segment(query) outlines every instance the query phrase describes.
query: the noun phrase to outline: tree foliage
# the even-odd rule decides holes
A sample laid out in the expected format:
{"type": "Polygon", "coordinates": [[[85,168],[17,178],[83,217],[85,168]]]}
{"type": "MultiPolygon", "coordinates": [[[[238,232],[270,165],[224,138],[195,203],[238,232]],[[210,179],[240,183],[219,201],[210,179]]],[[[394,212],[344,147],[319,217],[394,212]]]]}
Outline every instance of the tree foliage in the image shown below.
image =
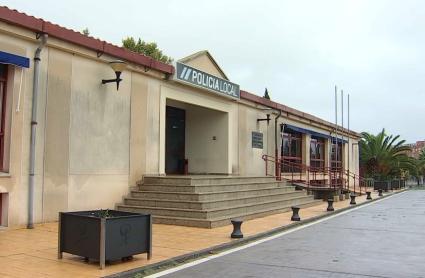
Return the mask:
{"type": "Polygon", "coordinates": [[[414,172],[417,168],[417,164],[415,160],[407,155],[410,150],[410,147],[405,145],[405,140],[400,140],[400,136],[387,135],[384,128],[381,132],[376,135],[370,134],[366,132],[362,132],[362,138],[359,143],[360,149],[360,165],[364,171],[366,177],[381,179],[385,179],[394,177],[398,177],[405,172],[414,172]]]}
{"type": "Polygon", "coordinates": [[[90,34],[89,30],[87,27],[83,29],[81,33],[86,36],[89,36],[90,34]]]}
{"type": "Polygon", "coordinates": [[[418,178],[421,176],[425,176],[425,149],[423,149],[419,155],[418,159],[416,161],[416,168],[414,172],[411,174],[415,177],[418,178]]]}
{"type": "Polygon", "coordinates": [[[263,97],[269,100],[270,100],[270,96],[268,91],[266,87],[265,89],[265,92],[263,97]]]}
{"type": "Polygon", "coordinates": [[[174,60],[172,58],[166,55],[164,55],[155,42],[146,42],[142,40],[139,38],[136,43],[136,40],[132,37],[128,37],[122,40],[123,47],[137,53],[139,53],[152,58],[159,61],[169,64],[174,60]]]}

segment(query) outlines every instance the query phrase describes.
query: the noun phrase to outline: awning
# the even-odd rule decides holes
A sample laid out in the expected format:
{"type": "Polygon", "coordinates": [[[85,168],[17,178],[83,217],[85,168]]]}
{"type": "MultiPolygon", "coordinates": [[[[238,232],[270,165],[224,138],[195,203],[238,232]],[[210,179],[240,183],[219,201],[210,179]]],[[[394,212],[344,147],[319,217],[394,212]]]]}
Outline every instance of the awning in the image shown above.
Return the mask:
{"type": "Polygon", "coordinates": [[[335,140],[339,143],[341,143],[341,141],[345,144],[349,142],[346,140],[342,140],[341,138],[337,138],[335,139],[335,137],[332,137],[331,142],[334,143],[335,143],[335,140]]]}
{"type": "Polygon", "coordinates": [[[0,52],[0,63],[13,65],[26,68],[29,68],[30,64],[30,60],[29,58],[13,54],[1,51],[0,52]]]}
{"type": "Polygon", "coordinates": [[[311,130],[287,124],[284,124],[284,132],[297,132],[305,134],[309,134],[312,136],[313,136],[326,139],[330,139],[332,137],[329,135],[321,133],[311,130]]]}
{"type": "MultiPolygon", "coordinates": [[[[296,132],[306,134],[310,134],[308,135],[314,136],[319,138],[330,139],[333,141],[331,142],[335,142],[335,137],[327,134],[322,133],[307,129],[291,125],[287,124],[284,124],[283,127],[284,127],[283,131],[286,132],[296,132]]],[[[338,143],[341,143],[341,138],[338,138],[336,139],[338,143]]],[[[344,140],[343,141],[344,143],[348,143],[348,141],[344,140]]]]}

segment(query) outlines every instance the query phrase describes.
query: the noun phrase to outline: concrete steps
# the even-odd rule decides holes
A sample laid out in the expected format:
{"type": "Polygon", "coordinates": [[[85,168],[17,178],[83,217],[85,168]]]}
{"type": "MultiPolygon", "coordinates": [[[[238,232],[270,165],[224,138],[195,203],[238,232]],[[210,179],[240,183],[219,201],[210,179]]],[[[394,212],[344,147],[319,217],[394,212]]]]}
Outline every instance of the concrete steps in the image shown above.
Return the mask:
{"type": "Polygon", "coordinates": [[[213,184],[197,184],[193,185],[187,184],[142,184],[139,187],[141,191],[150,191],[173,192],[202,193],[215,192],[232,191],[254,189],[263,189],[268,188],[272,186],[276,187],[283,184],[275,181],[266,182],[268,181],[255,181],[253,182],[248,180],[240,183],[236,183],[220,184],[221,183],[213,184]]]}
{"type": "Polygon", "coordinates": [[[117,205],[117,209],[127,211],[153,214],[155,223],[202,227],[211,228],[229,224],[232,218],[241,217],[245,219],[249,219],[288,210],[291,206],[298,205],[306,206],[318,203],[310,196],[304,191],[297,191],[291,186],[287,186],[285,182],[277,182],[273,177],[259,177],[185,176],[160,177],[145,177],[144,182],[138,184],[138,190],[132,190],[129,196],[123,198],[123,203],[117,205]]]}
{"type": "Polygon", "coordinates": [[[196,193],[192,192],[152,191],[132,190],[130,196],[135,198],[150,199],[170,200],[191,201],[212,201],[217,200],[243,198],[250,197],[254,197],[263,194],[278,194],[284,192],[293,192],[293,186],[281,186],[279,187],[269,187],[258,189],[242,189],[231,191],[207,192],[196,193]]]}

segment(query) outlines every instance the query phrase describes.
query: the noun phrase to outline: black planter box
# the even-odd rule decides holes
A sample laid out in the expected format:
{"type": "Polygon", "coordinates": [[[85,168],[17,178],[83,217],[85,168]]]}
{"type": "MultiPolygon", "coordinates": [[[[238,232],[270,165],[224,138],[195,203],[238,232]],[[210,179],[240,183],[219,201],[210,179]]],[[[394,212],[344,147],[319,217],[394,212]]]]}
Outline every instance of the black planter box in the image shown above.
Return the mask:
{"type": "Polygon", "coordinates": [[[152,254],[152,216],[148,215],[111,210],[107,211],[107,217],[99,217],[106,212],[98,209],[91,211],[65,212],[59,212],[58,251],[58,258],[61,259],[64,252],[84,257],[88,259],[98,260],[101,268],[105,268],[105,261],[110,261],[122,259],[138,254],[146,253],[149,260],[152,254]]]}

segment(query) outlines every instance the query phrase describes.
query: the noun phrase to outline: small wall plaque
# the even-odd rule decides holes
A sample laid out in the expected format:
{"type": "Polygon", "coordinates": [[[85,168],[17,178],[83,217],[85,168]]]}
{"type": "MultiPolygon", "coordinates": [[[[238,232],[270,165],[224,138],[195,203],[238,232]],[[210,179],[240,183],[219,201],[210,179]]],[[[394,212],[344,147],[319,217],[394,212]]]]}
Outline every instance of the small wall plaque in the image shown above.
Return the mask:
{"type": "Polygon", "coordinates": [[[259,132],[252,132],[252,148],[264,149],[263,148],[263,133],[259,132]]]}

